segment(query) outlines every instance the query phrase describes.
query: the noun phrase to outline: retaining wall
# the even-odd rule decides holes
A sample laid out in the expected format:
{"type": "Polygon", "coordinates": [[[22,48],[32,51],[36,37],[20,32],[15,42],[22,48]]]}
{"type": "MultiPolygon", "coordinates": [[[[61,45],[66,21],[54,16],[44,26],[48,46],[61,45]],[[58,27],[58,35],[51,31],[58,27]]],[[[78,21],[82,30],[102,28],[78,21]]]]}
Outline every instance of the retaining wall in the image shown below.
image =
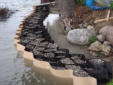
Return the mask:
{"type": "MultiPolygon", "coordinates": [[[[19,35],[20,37],[21,31],[23,28],[23,24],[26,20],[26,19],[34,13],[36,12],[36,7],[33,7],[34,10],[33,11],[30,15],[24,18],[23,22],[22,20],[22,25],[21,23],[18,29],[17,28],[16,34],[14,38],[14,44],[15,44],[18,51],[18,52],[22,52],[24,59],[28,60],[29,61],[33,64],[33,66],[39,69],[44,70],[49,73],[50,73],[54,76],[59,78],[71,80],[73,84],[74,85],[97,85],[97,80],[95,78],[91,77],[77,77],[73,75],[73,70],[59,70],[53,69],[49,63],[44,61],[40,61],[34,58],[34,56],[32,52],[30,52],[26,51],[24,46],[20,44],[19,35]]],[[[49,4],[48,2],[47,4],[49,4]]]]}

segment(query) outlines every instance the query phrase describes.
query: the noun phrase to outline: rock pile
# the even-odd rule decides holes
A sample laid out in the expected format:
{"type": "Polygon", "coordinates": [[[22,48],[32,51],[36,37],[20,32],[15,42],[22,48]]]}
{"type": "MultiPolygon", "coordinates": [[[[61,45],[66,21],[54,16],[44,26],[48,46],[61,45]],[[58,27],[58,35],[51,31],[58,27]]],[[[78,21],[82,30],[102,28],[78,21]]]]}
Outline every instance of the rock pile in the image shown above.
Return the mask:
{"type": "Polygon", "coordinates": [[[93,43],[92,43],[90,47],[88,49],[92,51],[100,52],[104,52],[102,53],[107,56],[107,54],[108,56],[111,50],[111,47],[106,40],[103,44],[101,42],[97,41],[93,43]]]}
{"type": "Polygon", "coordinates": [[[111,79],[112,72],[111,65],[111,64],[105,61],[98,59],[91,59],[93,60],[86,59],[84,55],[80,54],[70,54],[68,49],[63,49],[57,46],[57,45],[51,38],[51,37],[48,32],[43,25],[43,20],[48,16],[49,12],[49,5],[42,5],[37,7],[37,11],[29,17],[26,20],[23,27],[24,29],[22,31],[20,36],[21,44],[25,46],[25,50],[32,52],[33,52],[35,58],[40,60],[47,61],[50,63],[53,68],[60,69],[73,69],[76,76],[92,76],[96,78],[100,81],[107,81],[111,79]]]}

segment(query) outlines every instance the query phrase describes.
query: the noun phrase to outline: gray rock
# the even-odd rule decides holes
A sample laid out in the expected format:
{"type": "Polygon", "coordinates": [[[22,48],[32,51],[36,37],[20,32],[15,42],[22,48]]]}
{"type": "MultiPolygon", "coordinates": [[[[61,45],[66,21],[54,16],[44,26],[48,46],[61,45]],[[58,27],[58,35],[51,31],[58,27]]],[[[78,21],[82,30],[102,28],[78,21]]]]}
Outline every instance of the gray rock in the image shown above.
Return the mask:
{"type": "Polygon", "coordinates": [[[107,26],[103,27],[100,31],[100,34],[102,34],[102,37],[107,41],[109,41],[113,46],[113,26],[107,26]]]}
{"type": "Polygon", "coordinates": [[[92,43],[88,49],[92,51],[101,51],[102,44],[98,41],[97,41],[93,43],[92,43]]]}
{"type": "Polygon", "coordinates": [[[103,44],[106,45],[111,45],[110,42],[106,41],[105,40],[103,44]]]}
{"type": "Polygon", "coordinates": [[[104,41],[104,39],[102,35],[97,35],[97,39],[102,42],[104,41]]]}
{"type": "Polygon", "coordinates": [[[111,47],[107,45],[104,45],[103,43],[101,50],[102,51],[104,55],[109,55],[110,51],[111,51],[111,47]]]}
{"type": "Polygon", "coordinates": [[[59,61],[62,61],[60,62],[67,65],[70,64],[74,64],[74,62],[68,58],[66,58],[59,61]]]}
{"type": "Polygon", "coordinates": [[[110,51],[111,51],[111,47],[107,44],[107,42],[103,44],[102,45],[99,41],[95,41],[97,42],[92,43],[90,47],[88,49],[92,51],[96,51],[99,52],[99,51],[103,53],[105,55],[109,55],[110,51]]]}
{"type": "Polygon", "coordinates": [[[94,30],[94,27],[90,25],[89,26],[88,24],[87,29],[91,30],[94,30]]]}
{"type": "Polygon", "coordinates": [[[95,32],[93,30],[85,29],[76,29],[69,31],[67,37],[68,41],[74,44],[83,45],[87,44],[91,36],[95,35],[95,32]]]}
{"type": "Polygon", "coordinates": [[[88,69],[90,70],[87,69],[89,73],[97,78],[97,79],[103,81],[101,80],[107,81],[111,79],[112,77],[112,71],[111,67],[112,69],[112,64],[109,62],[103,61],[105,60],[97,59],[92,59],[90,60],[89,61],[89,65],[94,69],[88,69]]]}

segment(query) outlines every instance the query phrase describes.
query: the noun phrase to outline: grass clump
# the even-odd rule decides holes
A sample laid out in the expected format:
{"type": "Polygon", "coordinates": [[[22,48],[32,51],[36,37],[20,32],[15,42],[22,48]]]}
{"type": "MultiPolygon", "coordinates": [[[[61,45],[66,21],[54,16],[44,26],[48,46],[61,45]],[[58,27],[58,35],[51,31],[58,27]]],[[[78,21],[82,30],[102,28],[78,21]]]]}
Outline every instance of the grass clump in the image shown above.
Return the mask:
{"type": "Polygon", "coordinates": [[[85,6],[85,1],[87,0],[77,0],[77,4],[80,5],[85,6]]]}
{"type": "Polygon", "coordinates": [[[111,81],[106,84],[107,85],[113,85],[113,78],[111,81]]]}
{"type": "Polygon", "coordinates": [[[112,0],[110,7],[109,8],[113,10],[113,2],[112,0]]]}
{"type": "Polygon", "coordinates": [[[96,36],[91,36],[88,42],[88,45],[90,45],[96,41],[97,40],[96,36]]]}

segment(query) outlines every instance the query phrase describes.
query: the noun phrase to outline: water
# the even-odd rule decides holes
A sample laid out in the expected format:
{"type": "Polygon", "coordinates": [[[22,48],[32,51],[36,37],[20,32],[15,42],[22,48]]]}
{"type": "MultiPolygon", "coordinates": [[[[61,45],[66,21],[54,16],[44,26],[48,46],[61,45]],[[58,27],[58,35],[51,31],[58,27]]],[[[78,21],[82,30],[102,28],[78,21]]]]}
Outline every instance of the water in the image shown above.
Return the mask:
{"type": "MultiPolygon", "coordinates": [[[[60,82],[60,80],[54,77],[54,79],[52,76],[42,75],[38,72],[37,73],[35,68],[35,71],[32,66],[29,67],[25,65],[25,63],[23,57],[17,52],[15,47],[13,43],[13,41],[15,34],[16,30],[23,19],[26,16],[32,12],[32,6],[35,5],[39,4],[41,2],[38,0],[0,0],[0,7],[8,7],[10,9],[14,10],[18,10],[9,18],[5,21],[0,22],[0,85],[66,85],[63,81],[62,79],[60,82]]],[[[69,83],[68,85],[70,85],[69,83]]]]}

